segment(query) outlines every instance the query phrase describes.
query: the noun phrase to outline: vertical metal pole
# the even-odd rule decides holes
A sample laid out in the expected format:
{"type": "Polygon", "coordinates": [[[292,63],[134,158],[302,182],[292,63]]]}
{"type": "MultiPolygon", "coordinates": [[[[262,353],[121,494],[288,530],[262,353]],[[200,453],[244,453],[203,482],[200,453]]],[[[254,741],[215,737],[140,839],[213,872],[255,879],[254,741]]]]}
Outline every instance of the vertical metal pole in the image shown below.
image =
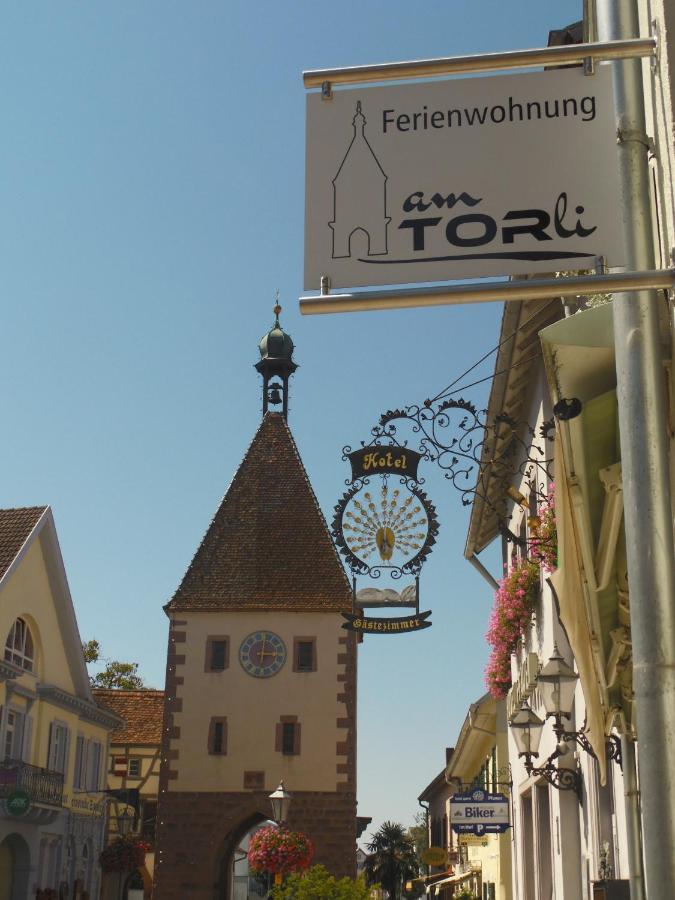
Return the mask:
{"type": "Polygon", "coordinates": [[[621,753],[623,773],[624,796],[627,827],[627,845],[629,865],[630,889],[631,900],[645,900],[644,876],[642,856],[642,846],[640,826],[640,813],[639,794],[637,780],[636,758],[634,742],[629,735],[621,735],[621,753]]]}
{"type": "MultiPolygon", "coordinates": [[[[637,291],[618,294],[613,303],[619,421],[621,443],[633,655],[633,666],[646,893],[650,900],[671,900],[675,883],[675,778],[670,777],[675,770],[675,597],[672,518],[670,497],[664,372],[657,317],[658,296],[654,292],[637,291]]],[[[655,265],[655,244],[652,226],[641,61],[612,62],[619,138],[618,151],[622,196],[627,268],[653,269],[655,265]]],[[[598,40],[636,35],[639,29],[637,0],[597,0],[598,40]]]]}

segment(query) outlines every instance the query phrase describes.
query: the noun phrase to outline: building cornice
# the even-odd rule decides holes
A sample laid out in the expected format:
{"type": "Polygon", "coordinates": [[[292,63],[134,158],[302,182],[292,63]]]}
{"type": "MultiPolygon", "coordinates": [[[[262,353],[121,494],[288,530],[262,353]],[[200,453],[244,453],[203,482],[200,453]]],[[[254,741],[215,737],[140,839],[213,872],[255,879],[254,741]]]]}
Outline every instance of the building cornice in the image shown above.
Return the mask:
{"type": "Polygon", "coordinates": [[[75,713],[85,721],[101,725],[110,730],[114,730],[124,724],[124,720],[118,716],[88,701],[74,695],[52,684],[40,684],[37,689],[38,697],[62,708],[75,713]]]}
{"type": "Polygon", "coordinates": [[[20,667],[4,660],[0,660],[0,682],[11,680],[14,680],[20,677],[24,674],[24,670],[20,667]]]}

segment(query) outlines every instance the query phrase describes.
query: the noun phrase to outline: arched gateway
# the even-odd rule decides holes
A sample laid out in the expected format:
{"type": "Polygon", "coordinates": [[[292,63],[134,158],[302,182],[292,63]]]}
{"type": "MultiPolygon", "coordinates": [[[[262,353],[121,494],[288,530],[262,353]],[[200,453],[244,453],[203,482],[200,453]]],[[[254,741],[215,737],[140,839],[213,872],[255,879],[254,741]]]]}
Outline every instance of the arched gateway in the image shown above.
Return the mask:
{"type": "Polygon", "coordinates": [[[0,900],[25,900],[28,896],[31,864],[29,846],[21,835],[14,833],[5,837],[0,844],[0,900]]]}
{"type": "Polygon", "coordinates": [[[270,814],[269,796],[282,779],[292,798],[287,826],[306,833],[315,845],[315,860],[337,876],[356,875],[356,635],[343,630],[342,612],[351,611],[351,590],[286,420],[289,378],[296,368],[291,338],[281,329],[276,306],[274,326],[261,342],[257,369],[264,379],[263,420],[173,599],[165,607],[170,623],[158,820],[154,900],[241,900],[257,897],[243,860],[244,844],[250,829],[270,814]],[[267,410],[280,405],[281,413],[267,410]]]}
{"type": "Polygon", "coordinates": [[[261,815],[257,814],[248,819],[235,829],[225,842],[219,865],[219,900],[265,900],[269,891],[269,878],[257,876],[250,872],[247,856],[250,839],[262,827],[271,823],[261,815]]]}

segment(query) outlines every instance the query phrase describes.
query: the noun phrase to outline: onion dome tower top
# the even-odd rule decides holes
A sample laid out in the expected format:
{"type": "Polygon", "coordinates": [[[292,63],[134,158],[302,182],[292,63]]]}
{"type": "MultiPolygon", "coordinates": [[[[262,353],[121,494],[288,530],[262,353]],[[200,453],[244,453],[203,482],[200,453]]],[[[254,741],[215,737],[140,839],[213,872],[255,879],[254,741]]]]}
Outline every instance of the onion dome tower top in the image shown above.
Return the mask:
{"type": "Polygon", "coordinates": [[[275,321],[273,327],[264,335],[259,344],[259,348],[261,359],[254,365],[263,378],[263,417],[268,411],[269,406],[281,405],[284,419],[288,419],[288,407],[289,379],[298,367],[292,357],[294,349],[293,339],[280,326],[279,315],[282,310],[277,292],[276,303],[274,307],[275,321]],[[277,382],[273,381],[274,377],[281,380],[277,382]]]}

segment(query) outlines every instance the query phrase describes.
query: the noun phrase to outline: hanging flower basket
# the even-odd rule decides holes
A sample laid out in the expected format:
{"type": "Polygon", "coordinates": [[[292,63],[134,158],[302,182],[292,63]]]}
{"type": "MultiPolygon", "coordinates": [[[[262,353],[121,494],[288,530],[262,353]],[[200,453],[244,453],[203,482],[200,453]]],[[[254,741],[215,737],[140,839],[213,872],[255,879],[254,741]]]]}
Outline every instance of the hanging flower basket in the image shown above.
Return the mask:
{"type": "Polygon", "coordinates": [[[100,853],[99,862],[103,872],[118,872],[133,871],[144,866],[146,853],[151,849],[149,844],[132,835],[124,837],[117,837],[100,853]]]}
{"type": "Polygon", "coordinates": [[[544,571],[549,574],[558,567],[558,547],[555,508],[555,483],[550,483],[548,487],[548,493],[538,510],[538,522],[530,543],[531,556],[539,561],[544,571]]]}
{"type": "Polygon", "coordinates": [[[248,855],[249,867],[254,874],[269,873],[275,875],[283,875],[304,870],[309,867],[314,851],[313,844],[307,836],[300,832],[294,832],[282,827],[267,826],[256,832],[250,840],[248,855]]]}
{"type": "Polygon", "coordinates": [[[540,582],[540,569],[537,563],[527,559],[521,559],[516,562],[501,581],[497,590],[486,636],[487,641],[492,647],[485,672],[486,684],[492,696],[498,699],[504,699],[511,685],[511,656],[530,623],[538,595],[540,582]]]}

